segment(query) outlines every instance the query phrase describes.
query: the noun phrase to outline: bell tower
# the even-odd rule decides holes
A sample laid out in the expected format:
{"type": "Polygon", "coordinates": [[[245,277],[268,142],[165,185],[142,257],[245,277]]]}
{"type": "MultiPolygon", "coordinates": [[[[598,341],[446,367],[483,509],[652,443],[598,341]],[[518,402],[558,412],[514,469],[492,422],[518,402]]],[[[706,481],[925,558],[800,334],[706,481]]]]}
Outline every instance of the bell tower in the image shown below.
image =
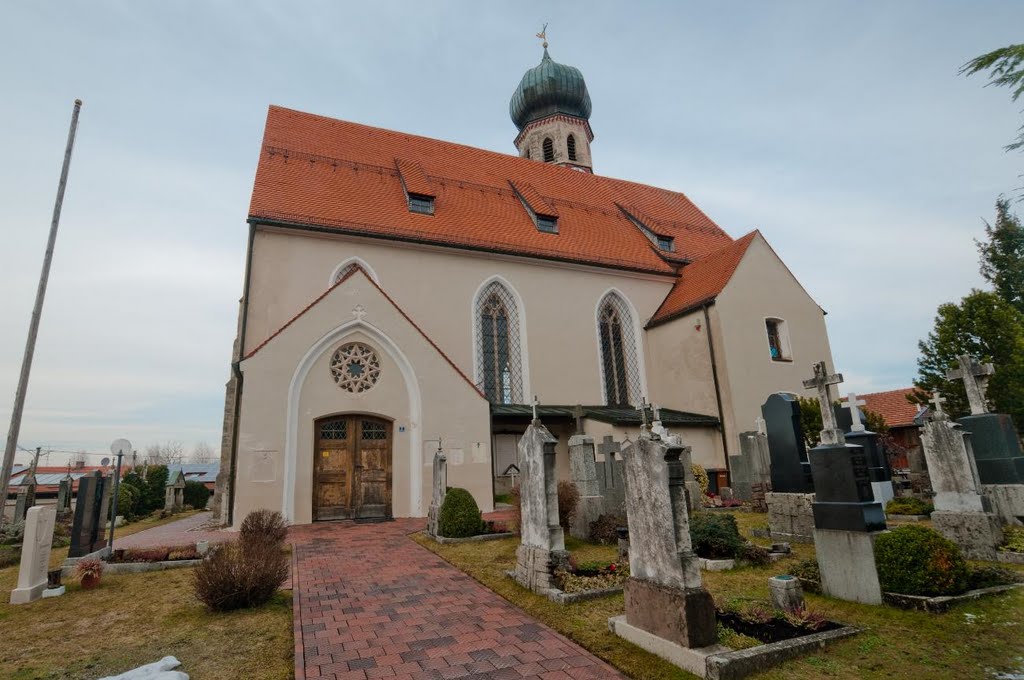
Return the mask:
{"type": "Polygon", "coordinates": [[[589,122],[591,102],[582,73],[577,68],[557,63],[549,55],[544,31],[537,36],[544,39],[544,51],[541,63],[525,73],[510,102],[510,116],[520,132],[514,141],[520,156],[587,172],[593,171],[590,145],[594,137],[589,122]]]}

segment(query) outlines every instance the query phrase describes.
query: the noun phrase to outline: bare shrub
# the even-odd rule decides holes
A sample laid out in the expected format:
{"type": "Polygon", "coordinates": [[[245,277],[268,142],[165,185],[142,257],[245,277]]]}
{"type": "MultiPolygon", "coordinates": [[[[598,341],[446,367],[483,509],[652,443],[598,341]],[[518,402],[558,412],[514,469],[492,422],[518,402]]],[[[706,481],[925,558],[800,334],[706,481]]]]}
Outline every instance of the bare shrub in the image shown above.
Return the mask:
{"type": "Polygon", "coordinates": [[[240,540],[244,542],[261,541],[268,541],[282,546],[287,536],[287,524],[279,512],[261,509],[249,513],[244,519],[240,528],[240,540]]]}

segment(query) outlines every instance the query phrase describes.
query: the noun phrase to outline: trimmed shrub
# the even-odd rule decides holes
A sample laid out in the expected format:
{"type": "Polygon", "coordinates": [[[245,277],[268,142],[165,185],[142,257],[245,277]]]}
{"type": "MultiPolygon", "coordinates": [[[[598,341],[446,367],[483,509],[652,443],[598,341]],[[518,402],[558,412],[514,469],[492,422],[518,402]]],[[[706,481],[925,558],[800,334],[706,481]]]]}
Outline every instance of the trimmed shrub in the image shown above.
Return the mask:
{"type": "Polygon", "coordinates": [[[479,508],[473,496],[465,489],[454,487],[447,491],[439,513],[438,528],[439,533],[442,537],[455,538],[462,538],[474,536],[483,532],[483,524],[479,508]]]}
{"type": "Polygon", "coordinates": [[[183,494],[184,500],[184,505],[190,506],[195,509],[204,509],[212,493],[203,483],[196,481],[186,481],[183,494]]]}
{"type": "Polygon", "coordinates": [[[282,546],[287,538],[287,524],[279,512],[264,509],[260,509],[249,513],[244,519],[240,528],[240,541],[250,545],[263,541],[282,546]]]}
{"type": "Polygon", "coordinates": [[[967,590],[969,573],[967,564],[956,545],[931,529],[919,526],[902,526],[877,537],[874,548],[879,578],[883,591],[909,595],[934,596],[959,594],[967,590]]]}
{"type": "Polygon", "coordinates": [[[589,537],[592,542],[604,545],[617,545],[618,539],[617,528],[627,526],[627,519],[625,518],[607,514],[602,514],[589,526],[589,537]]]}
{"type": "Polygon", "coordinates": [[[732,559],[743,556],[744,542],[740,535],[734,516],[730,514],[708,513],[697,513],[690,518],[690,533],[692,548],[699,557],[710,559],[732,559]]]}
{"type": "Polygon", "coordinates": [[[816,559],[807,559],[800,562],[790,570],[790,574],[801,580],[806,588],[809,582],[820,584],[820,570],[816,559]]]}
{"type": "Polygon", "coordinates": [[[133,520],[136,516],[136,508],[138,501],[140,492],[135,486],[125,483],[120,483],[118,489],[118,503],[117,512],[128,520],[133,520]]]}
{"type": "Polygon", "coordinates": [[[287,526],[280,513],[260,509],[249,514],[243,521],[238,540],[215,548],[210,557],[199,564],[192,574],[193,589],[197,598],[213,611],[225,611],[258,606],[266,603],[289,577],[289,557],[284,548],[287,526]]]}
{"type": "Polygon", "coordinates": [[[886,505],[885,510],[887,514],[893,515],[929,515],[933,512],[934,508],[932,504],[915,497],[902,497],[891,499],[886,505]]]}
{"type": "Polygon", "coordinates": [[[559,523],[565,532],[569,532],[569,527],[577,512],[580,499],[580,494],[576,486],[571,482],[562,480],[558,482],[557,490],[558,496],[558,501],[559,523]]]}

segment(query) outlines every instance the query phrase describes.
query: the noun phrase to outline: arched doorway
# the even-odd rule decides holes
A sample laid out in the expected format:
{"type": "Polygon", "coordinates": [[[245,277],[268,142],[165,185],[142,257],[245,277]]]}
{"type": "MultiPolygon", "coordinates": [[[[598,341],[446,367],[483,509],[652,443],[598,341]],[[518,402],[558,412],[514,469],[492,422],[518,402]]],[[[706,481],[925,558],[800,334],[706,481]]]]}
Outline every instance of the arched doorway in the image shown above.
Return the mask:
{"type": "Polygon", "coordinates": [[[354,414],[328,417],[318,420],[314,426],[315,431],[313,497],[313,521],[348,519],[384,520],[392,518],[392,425],[390,421],[365,415],[354,414]]]}

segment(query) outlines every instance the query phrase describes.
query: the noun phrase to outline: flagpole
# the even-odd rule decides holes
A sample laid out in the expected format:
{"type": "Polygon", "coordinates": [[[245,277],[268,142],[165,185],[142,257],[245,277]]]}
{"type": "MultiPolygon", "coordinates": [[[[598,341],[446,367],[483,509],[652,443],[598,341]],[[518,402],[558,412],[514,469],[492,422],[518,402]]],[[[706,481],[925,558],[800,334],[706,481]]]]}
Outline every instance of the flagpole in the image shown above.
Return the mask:
{"type": "Polygon", "coordinates": [[[24,404],[40,320],[43,303],[45,296],[69,169],[82,101],[76,98],[74,105],[59,184],[52,217],[50,230],[31,320],[18,384],[11,419],[0,475],[0,487],[3,503],[0,507],[0,527],[4,522],[3,510],[6,506],[9,483],[19,436],[24,404]]]}

